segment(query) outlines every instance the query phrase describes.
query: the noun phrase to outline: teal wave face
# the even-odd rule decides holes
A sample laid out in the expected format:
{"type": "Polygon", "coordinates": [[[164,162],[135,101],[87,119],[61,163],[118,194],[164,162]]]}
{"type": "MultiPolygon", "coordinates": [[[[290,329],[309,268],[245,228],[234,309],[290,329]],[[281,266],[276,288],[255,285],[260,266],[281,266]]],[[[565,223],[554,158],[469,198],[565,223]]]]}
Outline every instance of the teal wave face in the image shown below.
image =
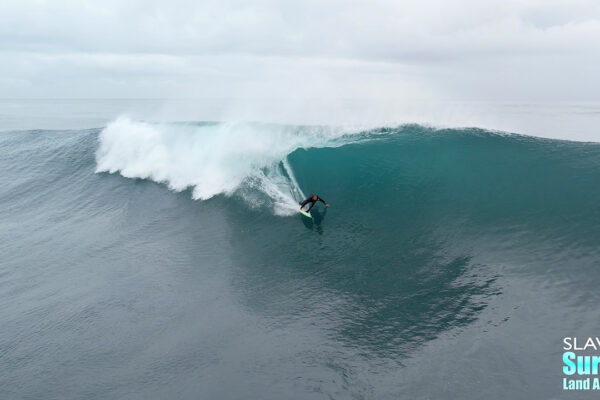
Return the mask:
{"type": "Polygon", "coordinates": [[[513,135],[501,135],[479,130],[434,130],[413,126],[364,141],[337,148],[298,149],[288,157],[299,185],[306,192],[316,192],[335,206],[345,217],[375,228],[401,234],[411,231],[450,229],[474,230],[478,234],[522,231],[549,236],[558,232],[591,244],[600,232],[595,224],[590,223],[589,218],[598,212],[600,168],[600,145],[547,140],[513,135]]]}

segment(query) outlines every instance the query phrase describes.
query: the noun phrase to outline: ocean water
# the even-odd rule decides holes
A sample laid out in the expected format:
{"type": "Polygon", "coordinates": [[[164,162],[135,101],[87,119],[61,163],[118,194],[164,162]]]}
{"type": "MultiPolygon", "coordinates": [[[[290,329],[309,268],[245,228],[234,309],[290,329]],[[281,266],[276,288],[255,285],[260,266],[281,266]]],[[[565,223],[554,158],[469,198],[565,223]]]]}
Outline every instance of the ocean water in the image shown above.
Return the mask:
{"type": "MultiPolygon", "coordinates": [[[[0,121],[0,391],[5,399],[165,399],[416,399],[591,398],[592,393],[569,393],[562,390],[562,341],[565,336],[597,336],[600,329],[599,288],[600,282],[600,143],[522,136],[550,125],[544,120],[532,131],[506,132],[479,127],[457,128],[410,124],[357,127],[250,122],[175,121],[119,116],[119,108],[148,109],[148,103],[109,101],[21,102],[4,100],[0,121]],[[310,221],[295,212],[298,200],[315,191],[332,205],[330,209],[317,205],[310,221]]],[[[589,118],[581,124],[587,136],[595,133],[589,118]]],[[[562,124],[546,136],[560,137],[562,124]]],[[[597,108],[586,106],[585,119],[597,108]]]]}

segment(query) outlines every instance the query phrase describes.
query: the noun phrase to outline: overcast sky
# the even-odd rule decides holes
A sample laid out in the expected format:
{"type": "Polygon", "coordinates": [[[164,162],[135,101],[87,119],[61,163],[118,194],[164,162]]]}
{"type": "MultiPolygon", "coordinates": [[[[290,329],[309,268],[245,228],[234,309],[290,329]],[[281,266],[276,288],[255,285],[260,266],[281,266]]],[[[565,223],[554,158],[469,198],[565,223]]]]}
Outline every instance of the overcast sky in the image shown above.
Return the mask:
{"type": "Polygon", "coordinates": [[[0,97],[169,98],[203,97],[266,98],[378,98],[477,100],[519,100],[600,101],[600,1],[510,0],[369,1],[313,0],[292,1],[272,0],[241,1],[173,0],[167,1],[1,0],[0,5],[0,97]]]}

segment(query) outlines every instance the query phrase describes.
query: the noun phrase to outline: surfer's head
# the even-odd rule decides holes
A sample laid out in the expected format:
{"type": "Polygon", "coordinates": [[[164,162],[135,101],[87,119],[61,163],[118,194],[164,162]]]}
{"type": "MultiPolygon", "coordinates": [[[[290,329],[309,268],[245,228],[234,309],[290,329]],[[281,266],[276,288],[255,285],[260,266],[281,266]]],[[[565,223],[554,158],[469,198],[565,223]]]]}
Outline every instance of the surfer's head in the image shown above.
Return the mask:
{"type": "Polygon", "coordinates": [[[316,201],[318,198],[319,197],[315,194],[312,195],[312,200],[316,201]]]}

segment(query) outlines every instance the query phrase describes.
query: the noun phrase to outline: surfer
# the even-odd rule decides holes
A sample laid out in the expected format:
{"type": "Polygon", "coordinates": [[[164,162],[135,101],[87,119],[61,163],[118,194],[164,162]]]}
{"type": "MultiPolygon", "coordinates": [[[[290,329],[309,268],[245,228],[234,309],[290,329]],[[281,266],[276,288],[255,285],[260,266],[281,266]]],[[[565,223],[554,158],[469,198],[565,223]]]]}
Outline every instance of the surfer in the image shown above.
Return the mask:
{"type": "Polygon", "coordinates": [[[306,204],[311,203],[310,207],[306,210],[307,214],[313,207],[316,203],[318,201],[322,202],[326,207],[329,207],[329,204],[327,203],[321,198],[318,195],[314,194],[310,195],[310,196],[300,203],[300,210],[303,210],[302,209],[306,204]]]}

